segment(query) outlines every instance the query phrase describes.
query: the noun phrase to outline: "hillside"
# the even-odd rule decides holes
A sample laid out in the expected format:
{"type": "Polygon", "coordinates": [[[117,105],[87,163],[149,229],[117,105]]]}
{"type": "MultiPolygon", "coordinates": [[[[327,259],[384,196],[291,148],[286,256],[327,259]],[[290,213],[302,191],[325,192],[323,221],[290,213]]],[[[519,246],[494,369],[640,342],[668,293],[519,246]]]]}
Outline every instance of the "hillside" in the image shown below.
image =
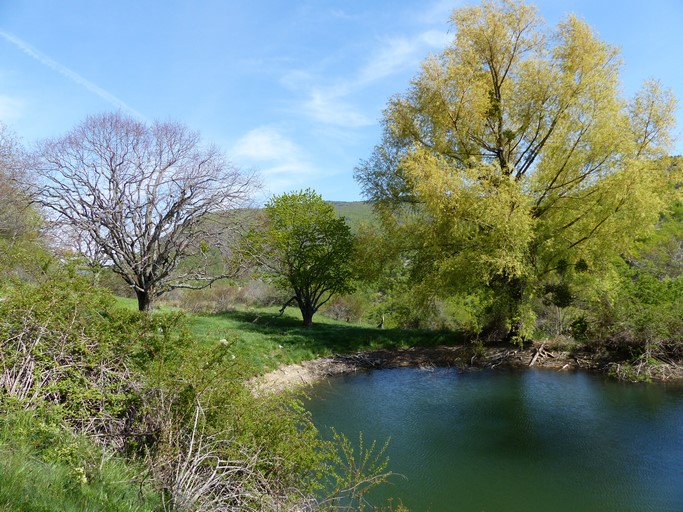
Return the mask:
{"type": "Polygon", "coordinates": [[[345,217],[348,223],[353,230],[355,230],[364,223],[371,224],[377,221],[371,204],[367,202],[363,201],[343,202],[345,201],[330,201],[338,215],[345,217]]]}

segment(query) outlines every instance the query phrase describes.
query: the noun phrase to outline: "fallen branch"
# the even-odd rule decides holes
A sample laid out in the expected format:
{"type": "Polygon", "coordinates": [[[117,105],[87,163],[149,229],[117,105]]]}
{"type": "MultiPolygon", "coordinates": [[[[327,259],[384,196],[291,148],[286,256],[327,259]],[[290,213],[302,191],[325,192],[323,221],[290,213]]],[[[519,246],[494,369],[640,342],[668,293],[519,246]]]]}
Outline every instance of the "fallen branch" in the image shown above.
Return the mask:
{"type": "Polygon", "coordinates": [[[544,350],[545,342],[543,342],[539,348],[536,351],[528,366],[530,367],[534,365],[539,357],[540,356],[544,353],[543,348],[544,350]]]}

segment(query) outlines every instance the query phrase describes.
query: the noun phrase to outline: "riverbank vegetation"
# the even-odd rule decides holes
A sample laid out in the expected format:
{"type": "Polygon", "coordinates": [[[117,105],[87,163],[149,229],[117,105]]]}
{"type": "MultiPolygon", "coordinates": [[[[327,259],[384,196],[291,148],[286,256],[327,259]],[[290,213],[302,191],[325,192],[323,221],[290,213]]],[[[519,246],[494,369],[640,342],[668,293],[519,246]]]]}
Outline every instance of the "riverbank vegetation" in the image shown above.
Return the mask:
{"type": "Polygon", "coordinates": [[[108,291],[93,286],[72,267],[60,267],[38,282],[17,281],[4,290],[0,309],[2,344],[2,471],[12,476],[1,480],[0,501],[5,510],[127,510],[273,510],[306,507],[312,510],[336,510],[337,504],[362,501],[364,489],[385,479],[384,460],[373,446],[364,453],[351,452],[347,441],[332,443],[321,440],[298,399],[288,395],[255,395],[245,382],[259,366],[276,362],[258,360],[259,348],[241,346],[240,331],[223,324],[220,339],[196,317],[193,336],[193,320],[178,312],[140,313],[120,304],[108,291]],[[368,458],[377,461],[360,470],[355,466],[368,458]]]}
{"type": "Polygon", "coordinates": [[[393,97],[385,111],[383,139],[355,173],[369,202],[330,205],[311,190],[274,197],[265,209],[244,207],[254,179],[228,164],[219,152],[180,125],[158,123],[148,126],[119,114],[92,117],[67,136],[25,151],[7,128],[0,130],[0,502],[1,510],[329,510],[364,507],[365,490],[388,479],[382,448],[367,441],[360,450],[340,435],[325,442],[311,422],[300,400],[289,394],[255,393],[251,379],[281,366],[326,357],[341,361],[350,369],[385,364],[387,352],[424,356],[425,364],[498,365],[513,361],[530,366],[554,358],[558,368],[598,366],[621,380],[680,379],[683,356],[683,208],[680,195],[682,159],[668,155],[674,100],[662,85],[649,81],[633,99],[620,96],[618,52],[574,16],[549,29],[526,4],[502,0],[454,11],[454,44],[426,61],[408,92],[393,97]],[[296,300],[303,318],[284,308],[296,300]],[[430,353],[443,358],[439,363],[425,359],[430,353]]]}

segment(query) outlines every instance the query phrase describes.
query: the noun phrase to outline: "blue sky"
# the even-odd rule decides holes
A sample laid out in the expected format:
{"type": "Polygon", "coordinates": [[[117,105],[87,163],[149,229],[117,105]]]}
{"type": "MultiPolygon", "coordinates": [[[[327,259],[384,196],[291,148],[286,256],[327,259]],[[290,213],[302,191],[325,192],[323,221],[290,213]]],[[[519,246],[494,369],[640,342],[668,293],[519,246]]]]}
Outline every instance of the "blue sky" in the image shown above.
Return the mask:
{"type": "MultiPolygon", "coordinates": [[[[390,96],[406,90],[422,59],[443,49],[453,35],[448,20],[451,9],[473,3],[461,0],[249,0],[0,0],[0,119],[12,128],[28,146],[40,139],[63,135],[90,114],[120,109],[146,120],[175,120],[201,132],[205,140],[219,144],[236,165],[260,172],[264,187],[258,199],[263,201],[269,194],[311,187],[330,200],[360,200],[361,191],[353,179],[353,170],[379,140],[382,110],[390,96]]],[[[541,15],[553,26],[568,12],[576,13],[590,24],[604,40],[621,47],[625,64],[622,75],[624,93],[631,96],[646,78],[659,78],[683,102],[683,3],[679,0],[540,0],[535,2],[541,15]]],[[[673,153],[683,154],[680,134],[673,153]]],[[[683,127],[683,116],[679,108],[677,135],[683,127]]]]}

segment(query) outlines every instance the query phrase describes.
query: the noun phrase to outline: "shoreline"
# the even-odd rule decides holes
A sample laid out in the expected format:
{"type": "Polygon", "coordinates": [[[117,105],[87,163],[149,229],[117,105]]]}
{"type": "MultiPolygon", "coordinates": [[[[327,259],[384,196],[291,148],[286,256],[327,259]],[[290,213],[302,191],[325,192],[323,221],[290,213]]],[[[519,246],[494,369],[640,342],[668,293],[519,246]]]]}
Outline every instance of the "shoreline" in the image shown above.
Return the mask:
{"type": "MultiPolygon", "coordinates": [[[[543,343],[529,348],[509,347],[489,347],[478,351],[467,345],[432,347],[434,348],[414,347],[402,349],[383,349],[342,354],[310,360],[295,364],[285,365],[250,380],[251,387],[257,393],[277,393],[304,388],[332,376],[379,369],[386,369],[406,367],[433,368],[481,369],[504,368],[544,368],[559,371],[590,371],[606,374],[612,364],[590,353],[546,349],[543,343]]],[[[680,371],[675,380],[683,379],[683,371],[680,371]]]]}

